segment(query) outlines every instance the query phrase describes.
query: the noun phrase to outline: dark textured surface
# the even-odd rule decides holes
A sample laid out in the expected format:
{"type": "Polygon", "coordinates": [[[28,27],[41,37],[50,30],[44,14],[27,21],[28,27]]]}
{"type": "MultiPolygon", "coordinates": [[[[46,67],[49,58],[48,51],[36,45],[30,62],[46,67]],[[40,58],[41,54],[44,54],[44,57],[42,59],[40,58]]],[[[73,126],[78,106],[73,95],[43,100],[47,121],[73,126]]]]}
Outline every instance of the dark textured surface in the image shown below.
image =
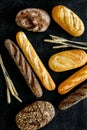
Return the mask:
{"type": "MultiPolygon", "coordinates": [[[[55,73],[49,69],[48,65],[47,63],[50,56],[55,53],[66,49],[56,50],[52,50],[52,45],[50,44],[44,43],[43,40],[44,38],[48,38],[49,34],[52,34],[64,37],[72,40],[83,41],[87,41],[87,0],[42,0],[44,1],[38,0],[0,0],[0,52],[2,55],[3,60],[9,74],[14,83],[15,86],[23,102],[22,104],[12,97],[12,103],[8,106],[6,99],[6,88],[5,81],[0,67],[0,130],[18,130],[18,129],[15,122],[15,117],[18,112],[26,106],[31,103],[37,100],[41,100],[41,99],[49,101],[54,105],[56,112],[55,118],[48,125],[41,129],[42,130],[87,130],[87,99],[84,100],[79,103],[71,108],[66,110],[67,111],[61,111],[57,108],[61,100],[68,95],[62,96],[60,96],[57,92],[57,88],[55,91],[51,92],[45,90],[43,86],[42,86],[44,93],[42,97],[38,99],[35,98],[27,86],[24,80],[24,79],[17,68],[15,64],[9,55],[3,44],[5,39],[8,38],[12,39],[14,42],[16,41],[15,36],[17,32],[21,30],[25,32],[27,36],[36,50],[41,59],[53,78],[57,86],[64,80],[78,69],[71,71],[64,72],[60,73],[55,73]],[[34,7],[41,8],[47,11],[50,16],[51,16],[51,11],[54,6],[59,4],[66,5],[66,6],[74,11],[83,21],[85,25],[85,31],[83,35],[79,37],[75,38],[71,36],[68,34],[63,30],[51,19],[51,23],[47,31],[46,31],[42,33],[35,33],[29,32],[17,26],[15,22],[15,17],[18,11],[22,9],[30,7],[34,7]]],[[[80,87],[82,84],[81,84],[77,87],[80,87]]],[[[87,82],[86,80],[83,84],[86,82],[87,82]]]]}

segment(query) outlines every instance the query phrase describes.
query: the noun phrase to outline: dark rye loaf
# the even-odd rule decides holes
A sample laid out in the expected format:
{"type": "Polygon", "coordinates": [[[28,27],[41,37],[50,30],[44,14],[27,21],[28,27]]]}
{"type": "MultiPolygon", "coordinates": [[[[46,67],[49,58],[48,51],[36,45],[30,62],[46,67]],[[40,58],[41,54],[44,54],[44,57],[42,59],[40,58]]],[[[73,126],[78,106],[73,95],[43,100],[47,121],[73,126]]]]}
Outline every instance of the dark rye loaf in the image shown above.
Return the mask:
{"type": "Polygon", "coordinates": [[[31,68],[30,64],[28,63],[24,56],[21,52],[20,50],[12,40],[8,39],[6,39],[5,42],[5,46],[7,49],[9,53],[19,69],[21,73],[25,79],[25,80],[28,85],[28,86],[31,90],[33,94],[37,97],[41,97],[43,93],[43,92],[39,83],[39,82],[31,68]]]}
{"type": "Polygon", "coordinates": [[[62,101],[61,102],[59,106],[60,111],[61,110],[65,110],[71,107],[79,102],[84,99],[87,98],[87,84],[84,85],[78,89],[74,92],[72,93],[66,98],[62,101]]]}
{"type": "Polygon", "coordinates": [[[44,101],[37,101],[33,103],[26,107],[22,110],[16,115],[16,123],[19,129],[20,128],[22,130],[35,130],[39,129],[49,123],[53,118],[55,114],[55,111],[53,106],[50,102],[44,101]]]}

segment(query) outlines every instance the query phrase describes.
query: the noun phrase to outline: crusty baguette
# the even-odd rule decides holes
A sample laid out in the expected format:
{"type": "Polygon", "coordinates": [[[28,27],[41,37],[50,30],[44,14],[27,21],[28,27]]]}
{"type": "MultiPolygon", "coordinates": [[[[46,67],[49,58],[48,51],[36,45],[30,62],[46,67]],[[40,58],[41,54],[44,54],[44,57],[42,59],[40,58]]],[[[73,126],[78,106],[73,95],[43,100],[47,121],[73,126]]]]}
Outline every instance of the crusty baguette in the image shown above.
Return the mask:
{"type": "Polygon", "coordinates": [[[83,81],[87,80],[87,65],[86,65],[72,75],[63,82],[58,86],[58,93],[61,94],[65,94],[69,92],[71,90],[76,86],[83,82],[83,81]]]}
{"type": "Polygon", "coordinates": [[[56,72],[60,72],[69,70],[77,68],[83,66],[87,61],[87,55],[85,51],[79,49],[75,49],[73,50],[69,50],[60,52],[55,54],[51,56],[48,63],[50,68],[54,71],[56,72]]]}
{"type": "Polygon", "coordinates": [[[35,50],[30,42],[27,38],[25,34],[22,32],[18,32],[16,36],[16,39],[18,44],[22,50],[28,61],[37,75],[44,87],[48,90],[54,90],[55,88],[55,84],[47,70],[40,59],[35,50]]]}
{"type": "Polygon", "coordinates": [[[84,99],[87,98],[87,84],[84,85],[78,89],[74,92],[72,93],[66,98],[62,101],[61,102],[59,105],[59,109],[61,110],[65,110],[71,107],[79,102],[84,99]]]}
{"type": "Polygon", "coordinates": [[[66,31],[73,36],[79,36],[83,34],[85,29],[84,25],[82,21],[73,11],[66,7],[62,5],[56,5],[58,6],[54,6],[52,10],[52,16],[56,23],[57,23],[66,31]]]}
{"type": "Polygon", "coordinates": [[[25,79],[27,84],[28,84],[28,86],[31,90],[33,94],[37,97],[41,97],[43,93],[40,85],[36,77],[31,68],[29,64],[19,49],[15,43],[9,39],[6,39],[5,42],[5,46],[7,49],[9,53],[19,69],[25,79]]]}

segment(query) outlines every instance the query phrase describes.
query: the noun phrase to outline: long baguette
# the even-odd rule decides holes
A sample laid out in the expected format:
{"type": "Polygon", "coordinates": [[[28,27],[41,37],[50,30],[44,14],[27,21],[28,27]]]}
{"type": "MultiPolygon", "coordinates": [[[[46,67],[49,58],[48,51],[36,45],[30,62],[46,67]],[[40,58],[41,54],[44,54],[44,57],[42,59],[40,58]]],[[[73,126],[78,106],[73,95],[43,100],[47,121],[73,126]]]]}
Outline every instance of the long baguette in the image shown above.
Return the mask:
{"type": "Polygon", "coordinates": [[[62,101],[61,102],[59,105],[59,109],[61,110],[65,110],[73,106],[82,100],[86,98],[87,98],[87,84],[84,85],[78,89],[74,92],[72,93],[66,98],[62,101]]]}
{"type": "Polygon", "coordinates": [[[76,86],[83,82],[83,81],[87,80],[87,65],[85,65],[85,66],[80,69],[80,70],[76,72],[68,78],[58,86],[58,90],[59,94],[66,94],[67,93],[71,90],[76,86]]]}
{"type": "Polygon", "coordinates": [[[6,39],[5,42],[5,46],[7,49],[9,53],[19,69],[25,79],[25,80],[28,85],[28,86],[31,90],[33,94],[37,97],[41,97],[43,93],[40,85],[36,77],[31,68],[29,64],[26,60],[25,58],[19,49],[14,42],[9,39],[6,39]]]}
{"type": "Polygon", "coordinates": [[[51,91],[55,89],[55,84],[53,80],[45,67],[37,54],[35,50],[30,42],[27,38],[25,34],[22,32],[18,32],[16,36],[16,39],[18,44],[22,50],[28,61],[37,75],[43,85],[46,89],[51,91]]]}

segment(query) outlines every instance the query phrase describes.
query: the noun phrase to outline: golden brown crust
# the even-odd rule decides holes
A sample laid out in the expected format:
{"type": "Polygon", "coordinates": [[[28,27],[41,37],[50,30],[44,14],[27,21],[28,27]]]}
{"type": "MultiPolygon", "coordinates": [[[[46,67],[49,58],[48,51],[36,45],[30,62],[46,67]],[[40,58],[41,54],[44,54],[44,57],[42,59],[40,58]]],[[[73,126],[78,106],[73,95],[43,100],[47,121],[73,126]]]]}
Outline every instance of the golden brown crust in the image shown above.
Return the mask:
{"type": "Polygon", "coordinates": [[[79,36],[83,34],[85,28],[83,22],[82,21],[73,11],[66,7],[62,5],[57,5],[59,6],[55,6],[52,10],[52,16],[56,23],[57,23],[66,31],[73,36],[79,36]]]}
{"type": "Polygon", "coordinates": [[[40,59],[35,50],[29,41],[26,36],[23,32],[18,32],[16,36],[16,39],[19,45],[27,59],[30,64],[40,80],[44,87],[48,90],[54,90],[55,88],[55,84],[47,70],[40,59]]]}
{"type": "Polygon", "coordinates": [[[60,72],[69,70],[77,68],[83,66],[87,61],[87,55],[85,51],[78,49],[73,50],[63,51],[55,54],[51,56],[48,63],[50,68],[54,71],[56,72],[60,72]]]}
{"type": "Polygon", "coordinates": [[[85,65],[85,66],[80,69],[80,70],[76,72],[68,78],[58,86],[58,93],[61,94],[66,94],[67,93],[75,87],[84,81],[87,80],[87,65],[85,65]]]}

